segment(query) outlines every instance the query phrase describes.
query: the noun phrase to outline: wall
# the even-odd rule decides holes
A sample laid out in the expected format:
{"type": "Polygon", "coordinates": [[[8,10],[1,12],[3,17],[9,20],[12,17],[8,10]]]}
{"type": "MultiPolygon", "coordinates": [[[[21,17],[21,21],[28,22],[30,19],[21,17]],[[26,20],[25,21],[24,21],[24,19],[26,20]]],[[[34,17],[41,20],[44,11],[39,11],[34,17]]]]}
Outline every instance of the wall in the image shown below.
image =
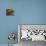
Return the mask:
{"type": "Polygon", "coordinates": [[[12,31],[13,32],[17,32],[17,24],[46,24],[46,0],[11,0],[11,5],[9,1],[10,0],[4,0],[0,5],[0,44],[3,43],[8,43],[8,41],[7,37],[10,31],[11,32],[12,31]],[[8,8],[11,7],[15,9],[16,11],[16,15],[14,16],[6,16],[5,13],[5,9],[8,8]],[[2,10],[3,10],[3,11],[2,12],[2,10]]]}

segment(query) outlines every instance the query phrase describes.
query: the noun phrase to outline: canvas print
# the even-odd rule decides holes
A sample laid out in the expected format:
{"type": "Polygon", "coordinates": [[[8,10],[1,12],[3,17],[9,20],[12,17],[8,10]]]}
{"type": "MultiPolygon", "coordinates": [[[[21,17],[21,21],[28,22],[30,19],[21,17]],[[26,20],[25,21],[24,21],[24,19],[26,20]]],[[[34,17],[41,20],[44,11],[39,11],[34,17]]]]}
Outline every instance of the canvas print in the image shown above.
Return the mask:
{"type": "Polygon", "coordinates": [[[14,16],[14,12],[16,12],[12,9],[6,9],[6,16],[14,16]]]}

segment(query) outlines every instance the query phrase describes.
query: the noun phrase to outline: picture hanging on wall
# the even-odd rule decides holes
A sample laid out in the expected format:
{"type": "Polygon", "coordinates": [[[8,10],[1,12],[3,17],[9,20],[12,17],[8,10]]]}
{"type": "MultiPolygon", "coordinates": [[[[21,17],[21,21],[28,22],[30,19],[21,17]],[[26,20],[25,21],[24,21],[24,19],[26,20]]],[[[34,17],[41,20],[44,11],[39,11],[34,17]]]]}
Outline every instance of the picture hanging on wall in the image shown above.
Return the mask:
{"type": "Polygon", "coordinates": [[[14,16],[15,14],[14,15],[15,11],[16,10],[9,8],[7,9],[6,10],[6,16],[14,16]]]}

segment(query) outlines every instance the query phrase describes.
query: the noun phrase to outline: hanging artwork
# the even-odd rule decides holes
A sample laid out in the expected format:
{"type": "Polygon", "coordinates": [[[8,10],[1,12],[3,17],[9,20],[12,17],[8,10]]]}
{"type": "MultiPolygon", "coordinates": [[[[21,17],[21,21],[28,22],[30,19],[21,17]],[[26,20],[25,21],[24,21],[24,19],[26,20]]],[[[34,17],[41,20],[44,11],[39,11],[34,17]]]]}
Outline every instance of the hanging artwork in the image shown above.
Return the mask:
{"type": "Polygon", "coordinates": [[[16,12],[12,9],[6,9],[6,16],[14,16],[14,12],[16,12]]]}

